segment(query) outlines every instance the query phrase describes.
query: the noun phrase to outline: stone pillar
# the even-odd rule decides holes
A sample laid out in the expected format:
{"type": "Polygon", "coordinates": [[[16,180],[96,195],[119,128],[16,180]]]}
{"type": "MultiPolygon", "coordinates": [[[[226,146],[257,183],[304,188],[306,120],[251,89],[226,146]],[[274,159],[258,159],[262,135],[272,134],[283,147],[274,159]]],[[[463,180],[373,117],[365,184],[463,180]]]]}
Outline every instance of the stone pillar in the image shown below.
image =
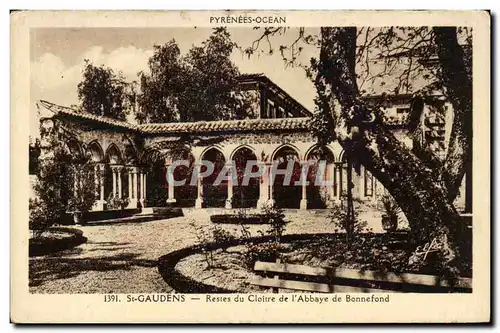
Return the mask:
{"type": "Polygon", "coordinates": [[[269,198],[269,175],[270,169],[267,164],[263,162],[259,162],[259,168],[265,168],[260,178],[259,189],[259,198],[257,202],[257,208],[260,209],[264,206],[264,204],[268,202],[269,198]]]}
{"type": "Polygon", "coordinates": [[[116,186],[116,170],[114,167],[110,170],[112,170],[112,180],[113,184],[112,189],[112,196],[115,197],[117,191],[116,186]]]}
{"type": "Polygon", "coordinates": [[[327,189],[328,196],[328,200],[327,205],[328,209],[333,207],[336,200],[335,196],[335,192],[334,190],[336,185],[335,182],[335,165],[336,164],[332,163],[326,166],[327,171],[328,169],[327,176],[332,184],[332,185],[328,186],[328,191],[327,189]]]}
{"type": "Polygon", "coordinates": [[[196,168],[198,168],[197,183],[197,198],[195,202],[195,208],[202,208],[203,204],[203,183],[202,178],[199,174],[201,171],[201,166],[203,165],[199,164],[201,165],[196,165],[196,168]]]}
{"type": "Polygon", "coordinates": [[[94,167],[94,180],[95,192],[95,196],[96,200],[99,200],[99,166],[96,164],[94,167]]]}
{"type": "Polygon", "coordinates": [[[302,197],[300,203],[300,210],[307,210],[307,173],[305,174],[304,175],[305,171],[303,170],[308,170],[308,168],[304,169],[304,166],[309,162],[306,161],[301,161],[301,175],[300,179],[302,180],[301,188],[302,186],[302,197]]]}
{"type": "Polygon", "coordinates": [[[141,207],[144,207],[144,172],[145,171],[141,170],[139,172],[139,202],[141,203],[141,207]]]}
{"type": "Polygon", "coordinates": [[[122,199],[122,184],[121,173],[122,169],[121,168],[117,168],[116,170],[118,178],[118,198],[122,199]]]}
{"type": "Polygon", "coordinates": [[[268,197],[269,199],[267,201],[269,205],[274,205],[275,203],[273,196],[274,178],[273,180],[271,169],[272,171],[272,165],[271,163],[267,163],[266,165],[268,172],[267,171],[268,179],[268,190],[269,192],[268,197]]]}
{"type": "MultiPolygon", "coordinates": [[[[358,179],[358,198],[362,200],[365,198],[365,183],[363,182],[366,182],[365,175],[365,170],[363,165],[360,165],[360,171],[358,179]]],[[[355,172],[352,173],[355,174],[355,172]]]]}
{"type": "Polygon", "coordinates": [[[128,168],[128,193],[129,203],[130,203],[133,197],[132,178],[132,173],[130,168],[128,168]]]}
{"type": "Polygon", "coordinates": [[[143,207],[146,207],[147,201],[147,197],[146,193],[147,189],[147,174],[145,171],[143,174],[143,207]]]}
{"type": "Polygon", "coordinates": [[[227,162],[227,174],[229,177],[227,178],[229,178],[227,182],[227,198],[225,204],[225,208],[227,209],[231,209],[232,207],[233,189],[233,185],[232,176],[233,178],[232,171],[232,161],[228,161],[230,162],[227,162]]]}
{"type": "MultiPolygon", "coordinates": [[[[136,183],[134,185],[134,176],[136,171],[134,167],[130,167],[129,169],[128,167],[128,176],[129,184],[128,182],[129,198],[129,203],[127,208],[137,208],[137,190],[136,183]]],[[[136,177],[135,180],[136,181],[136,177]]]]}
{"type": "Polygon", "coordinates": [[[103,204],[105,200],[104,196],[104,192],[105,174],[105,166],[103,163],[100,167],[100,173],[99,177],[100,183],[100,200],[103,204]]]}
{"type": "MultiPolygon", "coordinates": [[[[167,203],[170,204],[176,203],[175,194],[173,183],[173,179],[174,175],[173,174],[171,175],[172,179],[171,180],[169,175],[167,170],[167,177],[168,192],[167,203]]],[[[168,170],[170,164],[165,164],[166,169],[168,170]]]]}
{"type": "Polygon", "coordinates": [[[137,201],[138,197],[138,184],[137,175],[138,171],[139,170],[135,169],[133,171],[133,197],[135,200],[133,201],[137,201]]]}
{"type": "Polygon", "coordinates": [[[343,163],[341,162],[336,164],[337,179],[336,183],[337,189],[337,201],[340,202],[342,197],[343,185],[343,163]]]}

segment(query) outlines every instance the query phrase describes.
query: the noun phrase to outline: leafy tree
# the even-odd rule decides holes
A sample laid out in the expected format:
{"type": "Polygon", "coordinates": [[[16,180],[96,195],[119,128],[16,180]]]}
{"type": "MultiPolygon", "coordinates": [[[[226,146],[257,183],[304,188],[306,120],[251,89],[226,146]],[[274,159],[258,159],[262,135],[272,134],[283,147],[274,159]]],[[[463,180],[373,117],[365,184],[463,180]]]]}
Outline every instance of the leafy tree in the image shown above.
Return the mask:
{"type": "MultiPolygon", "coordinates": [[[[307,68],[309,76],[314,80],[317,91],[318,116],[314,123],[320,141],[337,140],[343,147],[348,157],[364,165],[382,184],[390,193],[408,218],[414,236],[415,246],[436,241],[439,246],[435,262],[424,262],[424,257],[414,256],[419,265],[436,264],[444,267],[442,275],[455,276],[459,274],[460,257],[467,249],[465,226],[452,203],[472,156],[472,77],[471,73],[470,30],[453,27],[424,27],[414,28],[390,27],[381,29],[345,27],[322,27],[318,36],[309,35],[303,28],[299,29],[298,38],[290,45],[280,46],[280,51],[287,64],[294,64],[301,49],[300,43],[319,45],[319,57],[311,59],[311,66],[307,68]],[[367,79],[373,87],[375,80],[381,78],[391,79],[397,83],[385,94],[410,93],[414,94],[414,102],[409,117],[409,127],[422,116],[423,102],[430,104],[440,104],[434,93],[438,91],[452,104],[454,114],[450,141],[446,155],[440,163],[436,163],[435,152],[425,147],[413,151],[402,145],[384,122],[383,105],[385,101],[383,97],[375,104],[362,97],[365,92],[360,88],[367,79]],[[423,87],[413,87],[416,78],[427,78],[423,87]],[[370,67],[378,60],[382,63],[375,69],[370,67]],[[461,44],[458,40],[463,35],[467,36],[461,44]]],[[[283,28],[265,28],[261,38],[269,39],[272,35],[283,33],[283,28]]],[[[256,51],[253,44],[244,51],[250,55],[256,51]]],[[[387,81],[380,80],[379,87],[387,86],[387,81]]]]}
{"type": "Polygon", "coordinates": [[[140,73],[141,94],[138,99],[140,108],[136,114],[136,118],[140,123],[151,122],[197,121],[220,120],[239,118],[245,118],[251,102],[243,92],[239,90],[237,79],[239,75],[239,71],[229,58],[235,46],[225,28],[216,28],[211,36],[199,46],[193,46],[186,55],[182,55],[174,39],[161,46],[155,45],[153,55],[149,60],[149,73],[140,73]]]}
{"type": "Polygon", "coordinates": [[[86,59],[82,80],[78,85],[78,98],[80,102],[80,109],[86,112],[101,116],[109,117],[120,120],[125,120],[130,108],[135,102],[135,98],[134,85],[126,82],[121,73],[116,74],[111,68],[103,66],[96,66],[86,59]]]}
{"type": "Polygon", "coordinates": [[[38,138],[33,142],[33,141],[30,135],[29,150],[29,174],[32,175],[36,174],[37,172],[38,167],[39,163],[38,159],[40,155],[41,151],[40,150],[40,142],[38,138]]]}
{"type": "Polygon", "coordinates": [[[63,143],[59,138],[50,136],[47,138],[46,132],[42,131],[42,137],[46,137],[41,154],[37,171],[37,181],[34,186],[35,198],[29,200],[30,216],[29,226],[31,230],[39,233],[56,223],[60,223],[66,212],[83,211],[89,210],[94,202],[96,197],[96,189],[94,179],[94,169],[88,156],[80,156],[71,152],[63,143]]]}

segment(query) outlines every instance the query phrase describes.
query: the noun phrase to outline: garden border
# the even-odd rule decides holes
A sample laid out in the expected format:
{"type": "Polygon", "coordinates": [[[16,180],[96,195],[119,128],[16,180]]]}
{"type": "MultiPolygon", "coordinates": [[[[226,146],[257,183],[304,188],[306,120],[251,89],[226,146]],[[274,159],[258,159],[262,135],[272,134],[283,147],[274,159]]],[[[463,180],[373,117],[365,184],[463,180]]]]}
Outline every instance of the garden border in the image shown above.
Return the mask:
{"type": "Polygon", "coordinates": [[[87,238],[83,235],[83,231],[77,229],[65,227],[51,227],[46,230],[50,230],[62,232],[69,234],[69,236],[61,239],[51,239],[46,242],[42,243],[35,242],[30,239],[29,244],[29,257],[41,256],[54,253],[73,248],[86,242],[87,242],[87,238]]]}
{"type": "MultiPolygon", "coordinates": [[[[180,271],[175,268],[178,262],[185,257],[195,254],[200,253],[202,249],[207,250],[226,249],[233,246],[243,245],[249,243],[259,244],[275,240],[273,236],[257,236],[244,239],[239,238],[225,243],[218,243],[214,242],[205,244],[201,244],[194,245],[178,250],[172,252],[162,256],[158,260],[158,270],[164,281],[177,292],[186,293],[197,293],[201,294],[210,293],[238,293],[238,291],[205,284],[182,274],[180,271]]],[[[317,233],[313,234],[294,234],[284,235],[280,238],[282,242],[287,242],[310,239],[312,237],[320,237],[329,238],[338,237],[339,233],[317,233]]]]}

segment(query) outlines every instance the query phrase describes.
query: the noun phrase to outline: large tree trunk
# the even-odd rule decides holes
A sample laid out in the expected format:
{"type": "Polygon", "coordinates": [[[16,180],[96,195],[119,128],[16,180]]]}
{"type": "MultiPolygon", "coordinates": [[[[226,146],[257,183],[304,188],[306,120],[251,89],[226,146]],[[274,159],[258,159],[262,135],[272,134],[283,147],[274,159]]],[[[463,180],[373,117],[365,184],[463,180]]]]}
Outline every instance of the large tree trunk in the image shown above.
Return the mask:
{"type": "Polygon", "coordinates": [[[455,27],[434,27],[433,29],[440,67],[439,76],[446,90],[445,94],[453,107],[453,120],[448,151],[444,164],[442,178],[446,185],[449,200],[453,202],[457,195],[463,178],[467,168],[467,163],[472,163],[472,82],[471,69],[468,69],[465,63],[465,54],[463,48],[458,44],[457,37],[457,32],[455,27]]]}
{"type": "MultiPolygon", "coordinates": [[[[456,210],[447,198],[447,190],[431,170],[408,149],[401,144],[383,123],[380,111],[372,109],[360,100],[356,82],[355,70],[356,28],[322,28],[322,43],[316,83],[319,94],[319,99],[328,110],[335,121],[335,136],[350,158],[358,161],[377,178],[396,200],[408,219],[418,245],[423,246],[427,243],[437,243],[439,261],[445,268],[443,275],[457,275],[460,257],[460,248],[463,244],[464,226],[456,210]],[[375,115],[375,121],[368,124],[364,121],[369,113],[375,115]]],[[[424,256],[416,256],[421,265],[425,265],[424,256]]],[[[428,262],[433,256],[426,256],[428,262]]]]}

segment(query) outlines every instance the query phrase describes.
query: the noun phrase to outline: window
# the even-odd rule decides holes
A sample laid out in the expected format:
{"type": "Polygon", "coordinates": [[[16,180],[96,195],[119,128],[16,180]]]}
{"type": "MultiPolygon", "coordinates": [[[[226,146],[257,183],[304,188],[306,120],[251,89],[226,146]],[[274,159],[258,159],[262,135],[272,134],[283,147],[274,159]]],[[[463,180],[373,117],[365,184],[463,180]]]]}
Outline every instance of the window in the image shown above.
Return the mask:
{"type": "Polygon", "coordinates": [[[409,113],[410,109],[409,107],[400,107],[395,109],[397,110],[396,111],[398,114],[409,113]]]}
{"type": "Polygon", "coordinates": [[[268,100],[267,107],[267,115],[266,113],[267,118],[276,118],[276,108],[274,104],[271,100],[268,100]]]}

